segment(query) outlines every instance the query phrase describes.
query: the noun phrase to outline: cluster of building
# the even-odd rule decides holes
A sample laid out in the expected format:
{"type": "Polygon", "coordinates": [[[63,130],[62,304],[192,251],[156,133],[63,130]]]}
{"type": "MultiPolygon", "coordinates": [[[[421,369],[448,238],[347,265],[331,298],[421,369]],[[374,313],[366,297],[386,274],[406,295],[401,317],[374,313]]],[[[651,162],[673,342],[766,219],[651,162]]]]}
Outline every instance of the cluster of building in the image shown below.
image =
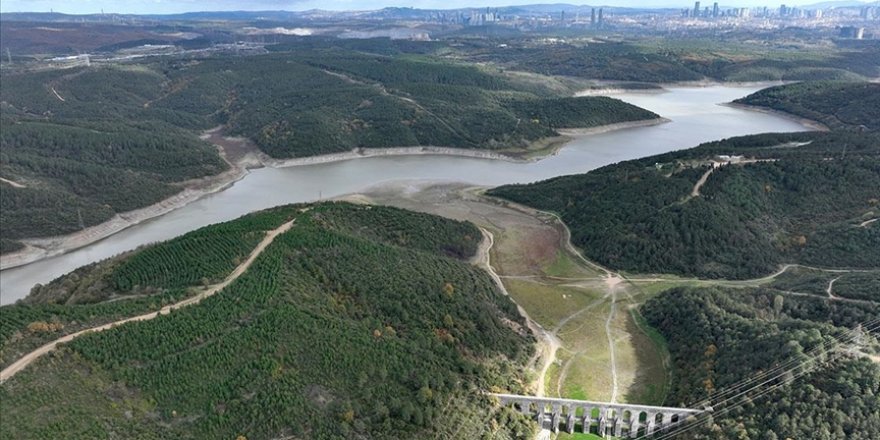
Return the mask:
{"type": "Polygon", "coordinates": [[[703,9],[701,9],[701,1],[696,1],[693,9],[683,9],[681,15],[684,18],[704,18],[735,17],[748,18],[751,14],[751,9],[747,8],[734,8],[725,10],[721,10],[718,1],[714,3],[711,9],[707,6],[703,9]]]}
{"type": "Polygon", "coordinates": [[[602,27],[605,23],[604,8],[591,8],[589,18],[582,16],[580,12],[566,14],[565,9],[556,14],[532,15],[526,16],[511,14],[505,14],[496,9],[487,8],[483,10],[436,11],[427,21],[431,22],[449,24],[458,24],[466,26],[483,26],[495,24],[515,25],[532,24],[543,24],[547,25],[558,24],[573,24],[584,25],[588,24],[595,27],[602,27]]]}
{"type": "MultiPolygon", "coordinates": [[[[64,69],[82,66],[89,66],[91,62],[90,55],[86,54],[80,54],[78,55],[55,57],[47,60],[46,67],[57,69],[64,69]]],[[[11,63],[11,55],[8,55],[10,59],[11,63]]],[[[8,47],[7,49],[7,55],[8,53],[8,47]]]]}
{"type": "Polygon", "coordinates": [[[504,26],[527,30],[555,27],[572,27],[588,29],[606,29],[620,31],[631,29],[640,32],[651,30],[674,32],[737,29],[759,29],[770,30],[793,26],[809,29],[830,29],[840,33],[840,38],[876,38],[880,33],[880,6],[818,8],[792,7],[784,4],[777,7],[721,7],[718,1],[707,2],[697,0],[693,7],[677,11],[673,9],[642,10],[601,7],[575,6],[560,7],[560,11],[548,13],[546,8],[514,7],[425,11],[425,16],[416,19],[414,10],[406,10],[406,19],[432,23],[466,26],[504,26]]]}
{"type": "MultiPolygon", "coordinates": [[[[682,9],[681,16],[685,18],[721,18],[730,17],[741,18],[788,19],[821,19],[835,10],[813,9],[807,9],[788,6],[784,4],[775,9],[767,7],[753,8],[741,8],[721,9],[718,2],[714,2],[712,6],[702,5],[700,1],[696,1],[693,8],[682,9]]],[[[880,17],[880,8],[873,6],[866,6],[860,9],[860,18],[867,20],[873,20],[880,17]]]]}

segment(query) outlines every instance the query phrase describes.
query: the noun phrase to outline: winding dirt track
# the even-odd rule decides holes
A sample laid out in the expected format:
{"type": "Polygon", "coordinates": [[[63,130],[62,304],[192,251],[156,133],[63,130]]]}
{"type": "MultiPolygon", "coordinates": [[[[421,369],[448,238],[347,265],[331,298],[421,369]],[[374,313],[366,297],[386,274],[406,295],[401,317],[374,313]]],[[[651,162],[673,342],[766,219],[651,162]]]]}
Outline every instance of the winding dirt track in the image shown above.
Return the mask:
{"type": "Polygon", "coordinates": [[[715,169],[713,165],[704,173],[698,181],[693,188],[689,198],[694,198],[700,196],[700,189],[704,186],[708,179],[715,169]]]}
{"type": "Polygon", "coordinates": [[[176,303],[164,307],[157,311],[124,319],[96,327],[83,330],[62,337],[46,344],[29,353],[16,361],[0,372],[0,383],[4,382],[26,367],[40,357],[53,350],[60,344],[69,342],[82,334],[103,331],[128,322],[151,320],[161,315],[165,315],[176,309],[196,304],[222,290],[246,272],[259,255],[272,243],[277,236],[291,229],[295,220],[291,220],[274,230],[267,232],[266,236],[254,249],[246,260],[238,266],[221,282],[210,286],[199,294],[176,303]]]}
{"type": "Polygon", "coordinates": [[[0,182],[2,182],[6,183],[15,188],[26,188],[26,185],[7,179],[0,177],[0,182]]]}
{"type": "MultiPolygon", "coordinates": [[[[517,305],[520,314],[526,318],[526,321],[533,334],[541,336],[545,341],[545,348],[534,357],[533,362],[544,352],[542,366],[537,380],[536,389],[536,395],[541,396],[545,396],[545,381],[544,379],[549,368],[556,359],[556,352],[561,347],[561,342],[553,333],[549,332],[529,317],[527,313],[521,306],[517,305]]],[[[484,237],[479,249],[472,261],[481,266],[487,271],[498,287],[506,296],[510,296],[501,280],[501,278],[491,265],[490,256],[491,249],[494,245],[494,237],[491,232],[481,227],[480,229],[484,237]]]]}

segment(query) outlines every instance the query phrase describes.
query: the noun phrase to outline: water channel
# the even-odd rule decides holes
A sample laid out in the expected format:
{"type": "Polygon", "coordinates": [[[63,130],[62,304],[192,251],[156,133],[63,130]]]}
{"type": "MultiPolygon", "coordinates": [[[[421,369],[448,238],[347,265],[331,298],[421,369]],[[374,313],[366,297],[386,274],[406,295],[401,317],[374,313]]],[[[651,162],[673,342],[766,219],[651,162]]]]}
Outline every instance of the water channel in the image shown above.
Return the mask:
{"type": "Polygon", "coordinates": [[[362,191],[372,186],[392,181],[421,179],[464,182],[489,186],[511,183],[525,183],[562,175],[581,173],[612,163],[692,147],[707,141],[754,133],[802,131],[808,129],[802,123],[778,115],[751,111],[719,105],[746,95],[769,85],[758,84],[745,86],[673,87],[662,93],[634,93],[615,95],[619,99],[650,110],[672,121],[666,124],[628,129],[579,137],[567,144],[558,154],[534,163],[523,163],[449,156],[399,156],[375,157],[297,167],[257,169],[228,189],[205,197],[175,211],[131,227],[100,241],[64,254],[0,272],[0,304],[9,304],[27,295],[34,284],[47,282],[80,266],[110,257],[144,244],[168,239],[203,226],[236,218],[249,212],[282,204],[309,201],[362,191]]]}

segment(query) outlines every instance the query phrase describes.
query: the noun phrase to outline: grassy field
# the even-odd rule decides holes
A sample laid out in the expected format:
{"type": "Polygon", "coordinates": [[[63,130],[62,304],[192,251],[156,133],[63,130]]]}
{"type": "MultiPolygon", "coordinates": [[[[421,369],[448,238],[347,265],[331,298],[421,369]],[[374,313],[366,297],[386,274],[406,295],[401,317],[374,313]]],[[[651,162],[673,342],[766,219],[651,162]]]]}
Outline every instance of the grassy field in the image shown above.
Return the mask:
{"type": "Polygon", "coordinates": [[[504,279],[508,291],[518,304],[525,308],[536,322],[549,329],[555,328],[561,321],[575,312],[600,299],[602,293],[571,287],[566,287],[555,284],[546,284],[542,282],[529,279],[504,279]]]}
{"type": "MultiPolygon", "coordinates": [[[[438,186],[425,188],[403,200],[389,192],[369,193],[368,198],[380,203],[391,203],[404,208],[442,214],[471,221],[491,231],[494,237],[494,245],[490,253],[491,265],[500,276],[508,292],[533,320],[557,338],[561,345],[542,380],[546,396],[593,400],[610,400],[613,393],[610,340],[613,344],[617,366],[618,386],[617,400],[635,403],[661,404],[667,385],[664,344],[643,325],[639,326],[629,311],[660,290],[637,288],[626,283],[610,284],[604,273],[586,265],[579,257],[564,249],[564,231],[555,220],[546,216],[538,216],[495,204],[466,190],[438,186]],[[606,321],[611,334],[610,339],[606,328],[606,321]]],[[[542,367],[539,363],[533,367],[539,374],[542,367]]]]}
{"type": "Polygon", "coordinates": [[[661,404],[665,396],[667,375],[663,342],[643,323],[638,323],[630,311],[648,297],[663,289],[637,290],[628,286],[609,287],[595,270],[580,263],[579,259],[562,250],[535,252],[535,243],[546,243],[545,234],[525,229],[507,230],[496,239],[495,261],[500,261],[504,270],[517,269],[516,276],[530,278],[502,278],[507,290],[535,321],[556,335],[563,344],[545,378],[545,391],[548,396],[604,401],[613,399],[646,404],[661,404]],[[618,391],[616,397],[613,391],[612,352],[613,345],[618,391]]]}

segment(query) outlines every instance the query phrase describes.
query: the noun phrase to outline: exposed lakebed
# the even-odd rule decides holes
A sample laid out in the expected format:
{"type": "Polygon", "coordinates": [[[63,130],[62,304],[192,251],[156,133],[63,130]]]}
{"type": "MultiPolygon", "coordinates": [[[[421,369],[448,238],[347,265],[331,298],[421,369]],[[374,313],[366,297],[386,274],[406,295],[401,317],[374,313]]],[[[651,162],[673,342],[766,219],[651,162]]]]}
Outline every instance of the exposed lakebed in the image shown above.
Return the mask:
{"type": "Polygon", "coordinates": [[[9,304],[27,295],[34,284],[47,282],[76,268],[152,242],[165,240],[206,225],[236,218],[249,212],[282,204],[309,201],[362,191],[372,186],[398,180],[454,181],[489,186],[537,181],[560,175],[582,173],[608,164],[694,146],[707,141],[753,133],[802,131],[809,128],[803,124],[779,115],[719,105],[747,95],[768,85],[729,86],[717,85],[708,87],[673,87],[662,93],[628,93],[614,96],[672,120],[664,124],[626,129],[577,137],[555,155],[536,162],[523,163],[479,158],[442,155],[381,156],[293,167],[256,169],[226,190],[212,194],[166,214],[126,229],[103,240],[67,253],[0,272],[0,304],[9,304]]]}

